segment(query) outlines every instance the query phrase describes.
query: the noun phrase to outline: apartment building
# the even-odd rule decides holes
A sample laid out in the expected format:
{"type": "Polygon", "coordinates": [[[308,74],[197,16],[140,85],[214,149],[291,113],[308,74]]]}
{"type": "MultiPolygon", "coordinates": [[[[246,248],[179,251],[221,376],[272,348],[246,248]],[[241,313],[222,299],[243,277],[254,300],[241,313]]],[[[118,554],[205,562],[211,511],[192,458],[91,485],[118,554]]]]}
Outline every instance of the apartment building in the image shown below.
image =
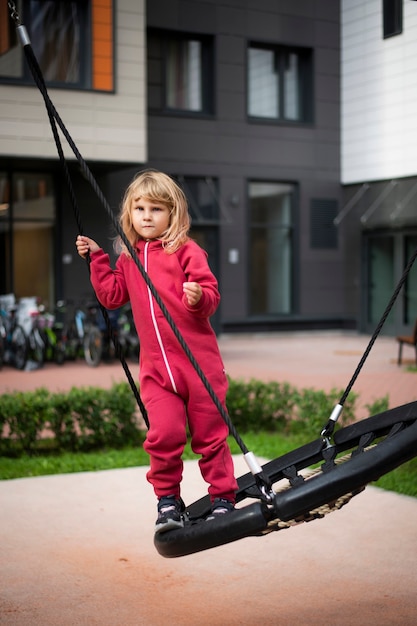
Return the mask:
{"type": "MultiPolygon", "coordinates": [[[[350,231],[349,219],[334,224],[343,207],[340,156],[340,5],[333,0],[148,0],[75,0],[71,2],[20,0],[15,4],[28,31],[55,106],[116,215],[124,189],[136,171],[149,167],[162,169],[180,181],[189,200],[192,223],[191,235],[208,251],[210,263],[219,280],[223,302],[214,322],[219,331],[355,327],[359,309],[349,299],[345,230],[350,231]]],[[[18,296],[38,295],[51,307],[56,297],[77,300],[90,294],[88,273],[75,253],[74,240],[78,231],[41,94],[34,85],[10,19],[6,0],[0,0],[0,183],[1,293],[12,291],[18,296]]],[[[65,146],[84,229],[110,252],[115,231],[70,151],[65,146]]]]}
{"type": "MultiPolygon", "coordinates": [[[[417,1],[406,0],[342,0],[341,7],[342,36],[341,40],[342,56],[341,75],[342,103],[341,179],[343,186],[343,203],[336,223],[344,228],[344,237],[348,254],[345,261],[346,313],[356,315],[359,329],[366,332],[374,330],[417,247],[417,87],[416,77],[417,39],[417,1]]],[[[385,334],[403,334],[411,330],[417,317],[417,268],[414,263],[394,307],[384,326],[385,334]]]]}

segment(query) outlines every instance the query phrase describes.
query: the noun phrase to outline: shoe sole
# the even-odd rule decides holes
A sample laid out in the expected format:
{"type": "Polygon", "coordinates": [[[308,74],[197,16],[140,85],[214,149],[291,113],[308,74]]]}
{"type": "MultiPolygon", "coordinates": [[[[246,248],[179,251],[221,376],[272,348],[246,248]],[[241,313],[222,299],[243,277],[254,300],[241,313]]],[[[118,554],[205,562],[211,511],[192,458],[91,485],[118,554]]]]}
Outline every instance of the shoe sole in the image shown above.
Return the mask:
{"type": "Polygon", "coordinates": [[[213,513],[208,516],[205,521],[210,521],[224,517],[226,515],[228,515],[234,511],[236,509],[226,509],[228,510],[223,510],[216,513],[213,513]]]}
{"type": "Polygon", "coordinates": [[[166,532],[172,530],[182,528],[184,527],[184,523],[181,519],[181,521],[170,519],[165,522],[158,524],[156,524],[155,529],[155,534],[158,534],[166,532]]]}

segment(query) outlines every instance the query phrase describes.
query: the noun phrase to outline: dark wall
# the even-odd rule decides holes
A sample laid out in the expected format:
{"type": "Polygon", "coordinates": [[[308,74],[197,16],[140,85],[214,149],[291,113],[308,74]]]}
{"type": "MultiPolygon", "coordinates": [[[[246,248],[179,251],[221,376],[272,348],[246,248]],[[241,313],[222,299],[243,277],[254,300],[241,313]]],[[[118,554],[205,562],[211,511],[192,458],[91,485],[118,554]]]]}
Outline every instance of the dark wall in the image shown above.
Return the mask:
{"type": "Polygon", "coordinates": [[[218,177],[220,185],[221,202],[231,218],[230,223],[223,219],[220,229],[220,278],[222,294],[222,321],[225,326],[248,319],[248,263],[247,182],[251,179],[293,182],[299,184],[298,229],[296,237],[295,318],[342,318],[345,312],[342,237],[337,250],[311,250],[310,245],[310,202],[313,197],[340,200],[340,30],[339,2],[332,0],[277,1],[265,0],[229,0],[225,2],[213,0],[148,0],[147,5],[147,25],[151,27],[214,35],[216,64],[214,87],[215,113],[206,119],[172,116],[149,112],[149,165],[172,173],[218,177]],[[255,123],[248,121],[246,109],[246,49],[249,40],[312,47],[314,57],[313,120],[311,124],[281,124],[255,123]],[[229,248],[238,248],[241,262],[234,265],[228,262],[229,248]],[[231,206],[232,195],[239,200],[231,206]]]}
{"type": "MultiPolygon", "coordinates": [[[[344,259],[343,228],[347,228],[348,220],[341,225],[336,249],[312,249],[310,242],[310,207],[312,199],[331,199],[340,204],[340,8],[338,0],[147,0],[147,24],[150,29],[168,29],[214,37],[215,57],[213,113],[202,118],[163,114],[150,107],[148,114],[148,163],[128,164],[111,163],[89,164],[113,212],[117,214],[124,189],[138,170],[150,166],[178,175],[212,177],[218,180],[222,214],[218,232],[218,276],[222,294],[221,325],[223,329],[255,328],[255,321],[264,329],[277,328],[281,324],[322,326],[340,323],[356,313],[358,298],[356,291],[358,263],[348,272],[349,255],[344,259]],[[294,309],[291,315],[266,320],[253,320],[249,314],[249,235],[247,190],[249,181],[255,179],[297,184],[298,195],[295,219],[294,309]],[[248,119],[246,107],[246,61],[248,41],[300,46],[313,49],[312,122],[301,124],[257,123],[248,119]],[[239,264],[230,264],[228,254],[230,248],[239,250],[239,264]]],[[[86,264],[76,255],[75,238],[79,230],[69,200],[58,161],[26,160],[17,159],[14,167],[31,170],[44,169],[52,172],[56,179],[58,211],[55,278],[58,297],[74,300],[87,297],[92,293],[86,264]]],[[[115,232],[105,211],[75,164],[71,165],[84,233],[93,237],[116,259],[111,249],[115,232]]],[[[148,83],[155,69],[151,64],[148,68],[148,83]]],[[[4,169],[12,168],[12,163],[4,163],[4,169]]]]}
{"type": "MultiPolygon", "coordinates": [[[[65,298],[74,301],[85,300],[94,295],[90,284],[87,263],[78,256],[75,247],[75,239],[80,229],[65,185],[62,185],[60,201],[62,205],[61,216],[61,230],[64,234],[62,241],[62,259],[67,255],[72,255],[72,262],[62,264],[62,278],[60,282],[65,298]]],[[[89,183],[85,179],[74,166],[71,173],[81,222],[82,233],[96,240],[111,257],[113,262],[117,259],[113,249],[113,243],[117,233],[111,218],[89,183]]],[[[91,163],[89,166],[114,216],[117,217],[124,190],[130,179],[129,174],[122,176],[117,174],[115,184],[112,184],[116,174],[98,171],[91,163]]]]}

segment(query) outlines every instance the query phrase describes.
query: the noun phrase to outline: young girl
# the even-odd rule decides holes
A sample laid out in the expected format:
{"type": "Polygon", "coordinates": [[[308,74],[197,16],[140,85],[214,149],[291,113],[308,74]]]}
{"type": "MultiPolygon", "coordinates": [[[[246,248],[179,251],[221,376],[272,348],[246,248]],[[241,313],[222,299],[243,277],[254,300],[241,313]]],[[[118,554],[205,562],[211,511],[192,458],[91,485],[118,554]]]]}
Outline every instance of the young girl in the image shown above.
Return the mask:
{"type": "MultiPolygon", "coordinates": [[[[210,519],[233,510],[237,486],[231,454],[227,443],[228,429],[195,370],[179,343],[125,246],[117,260],[115,269],[111,269],[109,257],[93,239],[79,235],[76,241],[78,253],[84,258],[90,253],[91,280],[99,301],[108,309],[117,308],[130,301],[140,344],[140,393],[148,414],[149,428],[144,446],[150,457],[150,468],[147,475],[158,499],[158,516],[155,529],[156,533],[183,526],[180,486],[183,469],[182,455],[186,439],[186,424],[188,420],[193,452],[201,455],[199,465],[202,476],[209,485],[208,490],[212,504],[210,519]]],[[[220,301],[216,280],[209,268],[206,253],[188,237],[190,222],[186,198],[179,186],[167,174],[150,170],[138,174],[126,190],[122,204],[119,220],[122,229],[131,244],[179,330],[222,404],[226,402],[227,381],[216,338],[209,321],[220,301]]]]}

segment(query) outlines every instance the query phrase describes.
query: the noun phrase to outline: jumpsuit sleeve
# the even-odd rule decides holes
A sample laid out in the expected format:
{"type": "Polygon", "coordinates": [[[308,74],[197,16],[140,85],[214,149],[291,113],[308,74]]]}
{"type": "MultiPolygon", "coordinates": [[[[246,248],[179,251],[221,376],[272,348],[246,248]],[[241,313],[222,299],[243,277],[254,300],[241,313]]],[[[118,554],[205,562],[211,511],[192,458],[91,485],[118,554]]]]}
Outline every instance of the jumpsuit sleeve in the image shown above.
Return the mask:
{"type": "Polygon", "coordinates": [[[195,306],[190,306],[184,295],[182,300],[184,307],[190,312],[201,317],[210,317],[215,313],[220,301],[220,295],[217,280],[211,271],[208,264],[207,257],[207,253],[194,242],[190,240],[183,248],[180,260],[181,265],[188,282],[196,282],[200,284],[202,288],[202,295],[200,300],[195,306]]]}
{"type": "Polygon", "coordinates": [[[115,309],[126,304],[129,300],[129,293],[126,284],[123,270],[121,257],[118,258],[115,269],[110,268],[110,256],[101,249],[91,255],[90,272],[90,278],[98,299],[103,306],[108,309],[115,309]]]}

